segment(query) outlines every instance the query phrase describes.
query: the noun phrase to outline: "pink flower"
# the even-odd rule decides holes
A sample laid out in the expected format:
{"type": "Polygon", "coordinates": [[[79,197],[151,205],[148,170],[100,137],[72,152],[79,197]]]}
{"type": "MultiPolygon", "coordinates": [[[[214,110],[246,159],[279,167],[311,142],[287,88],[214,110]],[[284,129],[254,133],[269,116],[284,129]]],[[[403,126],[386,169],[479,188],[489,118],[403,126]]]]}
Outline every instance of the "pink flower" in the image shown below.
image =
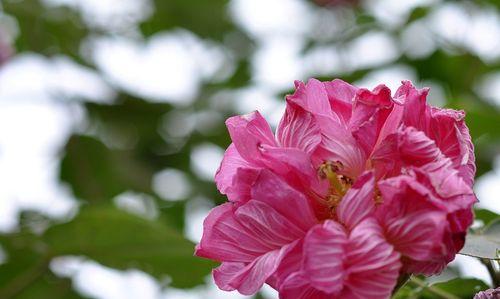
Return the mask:
{"type": "Polygon", "coordinates": [[[0,27],[0,66],[1,66],[5,63],[11,58],[14,53],[14,52],[9,42],[8,43],[7,35],[4,28],[0,27]]]}
{"type": "Polygon", "coordinates": [[[215,281],[222,290],[237,290],[244,294],[253,294],[266,282],[279,291],[281,298],[389,298],[400,272],[431,275],[440,272],[462,247],[466,231],[473,218],[471,208],[475,200],[472,187],[475,170],[473,148],[462,112],[431,107],[426,104],[427,89],[418,90],[405,81],[393,96],[386,86],[380,85],[372,91],[352,86],[340,80],[321,82],[313,79],[306,84],[296,82],[296,92],[287,98],[286,111],[274,135],[267,123],[258,112],[230,118],[226,123],[233,142],[227,150],[216,176],[217,187],[231,202],[215,208],[205,220],[203,237],[196,250],[197,255],[223,262],[214,272],[215,281]]]}
{"type": "Polygon", "coordinates": [[[490,289],[483,291],[480,292],[475,295],[473,299],[496,299],[500,297],[500,288],[495,288],[497,289],[490,289]]]}

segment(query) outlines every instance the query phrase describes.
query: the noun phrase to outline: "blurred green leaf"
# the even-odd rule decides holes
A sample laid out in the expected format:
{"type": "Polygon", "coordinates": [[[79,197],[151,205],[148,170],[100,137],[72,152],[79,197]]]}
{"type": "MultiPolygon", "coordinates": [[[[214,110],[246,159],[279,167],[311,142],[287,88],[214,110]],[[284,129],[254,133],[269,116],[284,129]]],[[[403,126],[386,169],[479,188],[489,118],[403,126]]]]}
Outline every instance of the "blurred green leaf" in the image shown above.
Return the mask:
{"type": "Polygon", "coordinates": [[[472,138],[477,138],[482,136],[486,136],[494,140],[500,140],[500,130],[497,129],[499,124],[500,116],[500,111],[496,107],[482,103],[478,103],[476,102],[471,105],[470,109],[467,109],[466,121],[471,133],[472,138]]]}
{"type": "Polygon", "coordinates": [[[415,289],[408,285],[405,285],[396,292],[391,298],[392,299],[406,299],[410,298],[415,299],[419,299],[417,298],[419,297],[414,294],[418,292],[415,289]]]}
{"type": "Polygon", "coordinates": [[[249,60],[245,59],[239,61],[233,74],[226,82],[222,82],[221,84],[217,84],[221,88],[237,88],[246,86],[250,84],[251,78],[251,68],[249,60]]]}
{"type": "MultiPolygon", "coordinates": [[[[461,299],[471,299],[478,292],[490,288],[482,280],[470,278],[456,278],[449,281],[431,284],[431,287],[455,296],[461,299]]],[[[427,287],[422,287],[413,283],[410,281],[399,290],[391,299],[429,299],[442,298],[438,296],[427,287]]]]}
{"type": "Polygon", "coordinates": [[[475,218],[483,221],[484,225],[485,226],[489,225],[492,222],[500,218],[500,215],[496,214],[496,213],[491,211],[487,209],[481,209],[477,208],[479,209],[474,209],[475,218]]]}
{"type": "Polygon", "coordinates": [[[193,256],[195,244],[183,238],[181,234],[173,230],[159,221],[150,221],[127,213],[107,205],[94,205],[82,209],[76,218],[70,222],[54,226],[45,233],[44,238],[55,255],[84,255],[104,265],[120,269],[138,268],[160,278],[168,275],[172,280],[172,286],[183,288],[192,287],[202,283],[205,276],[210,273],[213,263],[193,256]]]}
{"type": "Polygon", "coordinates": [[[155,10],[153,16],[140,25],[143,33],[148,36],[161,31],[176,28],[183,28],[191,31],[202,37],[206,37],[221,40],[230,31],[235,29],[233,24],[226,9],[228,0],[207,0],[203,1],[193,0],[154,0],[155,10]]]}
{"type": "Polygon", "coordinates": [[[462,254],[480,258],[500,260],[500,218],[491,222],[482,230],[478,232],[470,233],[466,236],[465,244],[463,248],[460,252],[462,254]]]}
{"type": "Polygon", "coordinates": [[[120,94],[113,105],[93,103],[87,103],[86,108],[88,112],[91,123],[97,131],[113,141],[117,142],[123,147],[134,149],[137,153],[138,157],[145,160],[150,159],[168,150],[164,148],[165,142],[159,132],[159,127],[165,115],[172,109],[171,105],[163,103],[153,103],[125,94],[120,94]]]}
{"type": "MultiPolygon", "coordinates": [[[[446,282],[432,284],[432,286],[448,293],[456,296],[462,299],[469,299],[473,297],[478,292],[490,288],[484,282],[478,279],[468,278],[469,279],[461,278],[457,278],[446,282]]],[[[421,294],[419,298],[426,299],[433,299],[437,296],[428,290],[424,290],[421,294]]]]}
{"type": "Polygon", "coordinates": [[[407,20],[407,24],[409,24],[413,22],[421,19],[427,16],[431,10],[431,8],[429,7],[420,6],[415,8],[411,11],[411,12],[407,20]]]}
{"type": "Polygon", "coordinates": [[[0,265],[0,298],[7,299],[11,298],[22,299],[77,299],[83,297],[72,290],[71,280],[57,277],[49,270],[48,266],[50,261],[47,247],[36,237],[30,234],[24,233],[11,235],[4,235],[0,237],[1,244],[7,255],[7,262],[0,265]]]}
{"type": "Polygon", "coordinates": [[[179,201],[173,202],[161,200],[157,200],[159,212],[160,213],[159,220],[164,222],[170,227],[176,228],[180,232],[184,231],[185,223],[184,218],[186,207],[186,201],[179,201]]]}
{"type": "MultiPolygon", "coordinates": [[[[474,80],[478,78],[482,75],[494,69],[494,65],[488,65],[476,56],[463,51],[459,54],[449,54],[442,50],[437,50],[431,55],[427,57],[419,59],[402,59],[403,62],[415,68],[420,80],[431,80],[440,84],[451,96],[451,100],[463,99],[463,96],[472,92],[474,80]]],[[[457,49],[457,52],[461,50],[457,49]]]]}
{"type": "Polygon", "coordinates": [[[30,51],[39,53],[48,56],[64,54],[70,56],[79,61],[83,60],[79,57],[80,42],[88,34],[88,30],[84,25],[78,14],[74,11],[65,7],[47,7],[37,0],[7,0],[2,2],[3,9],[8,14],[13,16],[17,19],[21,33],[16,40],[16,48],[18,52],[30,51]]]}
{"type": "Polygon", "coordinates": [[[130,189],[140,191],[146,193],[151,193],[150,189],[153,170],[134,158],[135,152],[130,150],[112,150],[108,148],[101,142],[91,137],[75,135],[70,138],[65,148],[65,154],[62,161],[60,175],[62,180],[69,183],[75,195],[79,198],[94,201],[110,199],[117,195],[130,189]]]}

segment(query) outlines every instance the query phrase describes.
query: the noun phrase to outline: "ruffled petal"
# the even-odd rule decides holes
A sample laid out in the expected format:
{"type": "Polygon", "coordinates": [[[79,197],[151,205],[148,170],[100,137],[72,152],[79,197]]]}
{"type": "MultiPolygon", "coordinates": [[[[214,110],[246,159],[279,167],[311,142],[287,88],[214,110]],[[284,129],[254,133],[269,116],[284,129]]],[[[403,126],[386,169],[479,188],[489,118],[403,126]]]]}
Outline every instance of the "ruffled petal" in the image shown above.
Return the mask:
{"type": "Polygon", "coordinates": [[[290,148],[283,148],[263,146],[262,150],[263,162],[267,168],[286,179],[287,183],[306,194],[311,192],[320,196],[326,194],[328,187],[327,182],[319,179],[316,169],[313,165],[310,156],[302,150],[290,148]]]}
{"type": "Polygon", "coordinates": [[[446,168],[453,172],[457,172],[453,167],[451,160],[445,156],[437,146],[436,142],[428,137],[424,132],[420,131],[413,127],[404,127],[387,137],[383,144],[376,149],[372,156],[371,160],[372,166],[376,169],[377,175],[389,177],[400,174],[403,167],[425,167],[425,171],[434,171],[446,168]]]}
{"type": "Polygon", "coordinates": [[[330,220],[326,220],[323,225],[318,225],[311,229],[307,235],[304,242],[304,250],[303,273],[309,279],[311,286],[321,291],[331,294],[337,294],[342,290],[344,281],[346,274],[344,267],[345,254],[348,238],[344,228],[338,223],[330,220]]]}
{"type": "Polygon", "coordinates": [[[285,281],[279,290],[279,298],[282,299],[332,299],[332,295],[323,292],[319,290],[312,287],[307,278],[300,272],[296,272],[289,276],[285,281]]]}
{"type": "Polygon", "coordinates": [[[212,259],[219,261],[250,262],[259,256],[268,252],[272,247],[267,244],[262,243],[257,235],[253,232],[248,230],[240,223],[235,215],[236,208],[230,202],[216,207],[212,210],[204,221],[203,228],[203,235],[201,241],[196,247],[195,255],[212,259]]]}
{"type": "Polygon", "coordinates": [[[301,252],[296,249],[301,247],[301,241],[308,229],[317,223],[314,213],[310,206],[307,198],[269,170],[262,170],[252,188],[251,195],[252,199],[242,205],[224,204],[213,209],[205,220],[203,237],[196,249],[196,255],[224,262],[214,273],[214,278],[219,287],[224,290],[237,290],[243,294],[253,294],[268,280],[278,284],[286,278],[282,275],[287,275],[295,271],[299,268],[297,264],[301,257],[301,252]],[[280,263],[286,257],[284,265],[280,263]]]}
{"type": "Polygon", "coordinates": [[[349,229],[353,228],[364,219],[371,216],[375,209],[374,193],[375,191],[375,179],[372,172],[367,172],[358,178],[354,185],[350,188],[343,198],[336,211],[338,219],[343,224],[349,229]]]}
{"type": "Polygon", "coordinates": [[[241,157],[234,144],[231,144],[226,151],[221,164],[215,175],[215,181],[218,189],[221,193],[226,195],[230,201],[244,203],[250,199],[250,189],[258,175],[259,169],[253,166],[241,157]]]}
{"type": "Polygon", "coordinates": [[[461,176],[469,186],[472,186],[475,173],[475,164],[474,149],[468,129],[464,122],[465,114],[463,111],[458,111],[449,109],[429,108],[431,117],[429,123],[429,129],[427,133],[429,137],[436,141],[437,145],[445,156],[451,159],[454,168],[458,169],[461,176]]]}
{"type": "Polygon", "coordinates": [[[344,125],[345,123],[346,127],[352,115],[352,107],[355,95],[358,90],[358,88],[342,80],[338,79],[334,79],[333,81],[329,82],[324,82],[325,87],[330,103],[331,108],[337,115],[344,125]]]}
{"type": "Polygon", "coordinates": [[[297,241],[294,245],[286,254],[283,258],[278,268],[275,273],[265,282],[278,291],[280,289],[286,279],[292,274],[301,270],[302,263],[303,257],[303,239],[297,241]]]}
{"type": "Polygon", "coordinates": [[[287,218],[286,214],[284,215],[278,211],[274,210],[272,206],[264,202],[256,200],[251,200],[246,204],[237,209],[235,215],[244,230],[260,241],[262,248],[266,248],[269,250],[279,248],[294,241],[303,237],[306,232],[303,227],[299,225],[303,223],[294,223],[292,219],[287,218]]]}
{"type": "Polygon", "coordinates": [[[304,233],[318,222],[311,207],[309,201],[304,195],[288,185],[285,181],[275,174],[267,170],[263,170],[259,176],[252,190],[252,198],[256,201],[260,201],[270,206],[282,215],[295,226],[299,227],[304,233]]]}
{"type": "Polygon", "coordinates": [[[349,128],[360,146],[364,150],[366,157],[371,154],[379,139],[379,136],[386,123],[386,121],[391,114],[394,106],[390,89],[384,85],[379,85],[372,91],[363,88],[358,90],[354,102],[352,116],[349,123],[349,128]]]}
{"type": "Polygon", "coordinates": [[[297,294],[303,296],[314,294],[321,296],[327,294],[332,298],[388,298],[396,284],[401,266],[399,254],[393,248],[384,238],[381,227],[374,218],[368,218],[360,222],[348,235],[341,225],[331,220],[325,221],[323,225],[316,225],[308,234],[304,242],[304,263],[303,270],[294,276],[294,280],[286,280],[281,290],[286,295],[297,294]]]}
{"type": "Polygon", "coordinates": [[[259,112],[257,111],[245,115],[235,116],[226,120],[226,125],[234,145],[239,153],[245,160],[259,165],[260,153],[259,149],[261,145],[276,145],[276,141],[274,140],[274,136],[269,125],[259,112]]]}
{"type": "Polygon", "coordinates": [[[435,141],[437,146],[445,156],[451,159],[454,168],[459,170],[460,175],[469,186],[472,186],[473,180],[475,173],[475,163],[474,150],[468,128],[464,121],[465,113],[462,111],[432,107],[426,104],[426,98],[428,93],[428,89],[417,90],[409,81],[405,81],[396,94],[405,101],[405,110],[403,118],[405,125],[414,127],[423,132],[431,139],[435,141]]]}
{"type": "Polygon", "coordinates": [[[311,79],[305,84],[299,81],[295,81],[296,90],[294,94],[287,96],[287,101],[294,103],[301,107],[306,111],[310,112],[314,115],[320,115],[334,118],[338,121],[339,119],[332,112],[324,84],[319,81],[315,79],[311,79]]]}
{"type": "Polygon", "coordinates": [[[393,103],[390,89],[384,85],[378,85],[373,91],[363,88],[358,90],[356,94],[354,103],[353,108],[352,116],[349,122],[349,127],[353,129],[359,128],[362,124],[369,120],[375,113],[381,109],[385,109],[386,112],[390,112],[388,109],[392,108],[393,103]]]}
{"type": "Polygon", "coordinates": [[[384,200],[383,204],[377,208],[378,219],[383,225],[387,239],[402,255],[415,260],[419,260],[423,261],[431,259],[437,246],[443,251],[446,249],[441,244],[448,225],[446,221],[447,213],[434,205],[432,200],[429,198],[430,194],[417,181],[413,181],[407,177],[397,177],[380,182],[378,185],[384,200]],[[418,188],[413,188],[416,186],[421,186],[418,188]]]}
{"type": "Polygon", "coordinates": [[[308,153],[312,153],[321,142],[321,133],[312,113],[308,112],[298,105],[290,101],[288,101],[285,113],[277,129],[276,136],[280,146],[300,149],[308,153]]]}
{"type": "MultiPolygon", "coordinates": [[[[356,178],[364,169],[366,160],[366,156],[354,138],[345,121],[344,116],[340,116],[333,112],[331,108],[329,96],[326,91],[326,85],[314,79],[310,79],[306,85],[301,82],[296,81],[296,91],[293,95],[287,96],[287,101],[296,104],[306,111],[311,113],[322,134],[322,142],[312,157],[314,164],[319,164],[325,161],[340,161],[344,166],[344,174],[356,178]]],[[[333,85],[342,85],[337,82],[333,85]]],[[[350,93],[345,90],[341,92],[350,93]]]]}
{"type": "Polygon", "coordinates": [[[403,81],[401,87],[396,91],[395,95],[395,99],[397,99],[404,103],[405,109],[403,119],[404,124],[407,126],[411,126],[416,128],[422,130],[426,128],[429,117],[429,113],[427,109],[426,98],[428,94],[429,90],[428,88],[421,89],[419,90],[414,87],[410,81],[403,81]]]}
{"type": "Polygon", "coordinates": [[[233,204],[227,203],[213,209],[204,221],[204,230],[202,238],[196,249],[196,255],[209,258],[220,261],[245,262],[251,262],[256,258],[269,252],[280,248],[306,235],[303,229],[289,220],[264,202],[252,200],[237,208],[233,204]]]}
{"type": "Polygon", "coordinates": [[[275,250],[267,253],[259,257],[249,264],[234,262],[223,262],[218,268],[213,271],[214,281],[221,290],[228,291],[238,290],[242,295],[250,295],[254,294],[262,287],[265,282],[277,269],[282,259],[293,245],[291,244],[283,247],[279,250],[275,250]]]}
{"type": "Polygon", "coordinates": [[[470,209],[477,200],[471,187],[467,185],[459,175],[458,171],[450,166],[446,167],[435,167],[439,162],[426,165],[424,167],[412,169],[411,175],[413,176],[432,193],[433,196],[441,205],[445,210],[451,213],[463,209],[470,209]]]}
{"type": "Polygon", "coordinates": [[[401,266],[400,260],[400,256],[386,240],[383,235],[382,230],[374,218],[368,218],[359,223],[352,231],[349,237],[349,244],[346,251],[346,263],[345,267],[348,269],[349,275],[345,281],[345,289],[339,298],[389,298],[397,282],[401,266]]]}
{"type": "Polygon", "coordinates": [[[322,143],[315,156],[320,160],[325,161],[340,161],[343,165],[343,174],[356,179],[365,169],[367,159],[367,155],[350,132],[345,128],[330,119],[323,119],[321,129],[322,127],[323,139],[322,143]]]}

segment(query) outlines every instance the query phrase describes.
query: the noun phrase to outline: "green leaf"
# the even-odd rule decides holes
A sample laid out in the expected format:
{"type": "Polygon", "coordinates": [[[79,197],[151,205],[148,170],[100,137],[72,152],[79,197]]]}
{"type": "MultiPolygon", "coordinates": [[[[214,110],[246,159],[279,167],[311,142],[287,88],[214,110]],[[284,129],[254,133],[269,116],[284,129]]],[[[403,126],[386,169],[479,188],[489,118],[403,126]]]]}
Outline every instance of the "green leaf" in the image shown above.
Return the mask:
{"type": "Polygon", "coordinates": [[[204,277],[209,274],[214,264],[210,261],[199,258],[193,256],[194,244],[183,238],[181,234],[159,221],[150,221],[127,213],[107,205],[92,205],[83,209],[75,219],[70,222],[51,227],[45,234],[44,238],[55,255],[83,255],[107,266],[120,269],[138,268],[158,278],[168,275],[172,280],[172,286],[183,288],[192,287],[203,283],[204,277]]]}
{"type": "Polygon", "coordinates": [[[66,152],[62,161],[60,175],[62,180],[70,184],[75,195],[79,198],[91,201],[110,199],[117,195],[130,189],[146,193],[151,193],[151,178],[153,174],[153,170],[134,158],[134,152],[130,150],[113,150],[108,148],[101,142],[91,137],[75,135],[70,138],[65,148],[66,152]]]}
{"type": "Polygon", "coordinates": [[[480,220],[483,221],[484,225],[485,226],[486,226],[491,223],[491,222],[500,218],[500,215],[496,214],[496,213],[491,211],[487,209],[481,209],[477,208],[479,209],[474,209],[475,218],[480,220]]]}
{"type": "MultiPolygon", "coordinates": [[[[473,298],[476,293],[480,291],[485,290],[489,288],[482,280],[476,279],[471,278],[469,279],[457,278],[444,282],[432,284],[432,286],[448,293],[456,296],[459,298],[468,299],[473,298]]],[[[426,299],[433,299],[437,296],[427,290],[424,290],[419,298],[426,299]]]]}
{"type": "Polygon", "coordinates": [[[405,299],[409,298],[416,299],[431,299],[440,298],[430,288],[456,297],[462,299],[471,299],[477,292],[490,288],[482,280],[470,278],[465,279],[461,278],[456,278],[445,282],[435,283],[429,287],[425,287],[415,284],[410,281],[401,288],[391,299],[405,299]]]}
{"type": "Polygon", "coordinates": [[[427,16],[431,10],[431,8],[429,7],[420,6],[413,9],[410,14],[407,21],[407,24],[409,24],[415,21],[420,20],[427,16]]]}
{"type": "Polygon", "coordinates": [[[47,7],[37,0],[25,0],[23,1],[15,0],[2,1],[3,10],[8,14],[16,17],[19,25],[20,33],[16,41],[16,48],[18,52],[26,51],[30,51],[49,56],[63,54],[68,55],[80,61],[79,54],[81,40],[89,33],[76,12],[66,7],[47,7]]]}
{"type": "Polygon", "coordinates": [[[100,135],[105,135],[115,143],[119,143],[123,147],[135,149],[139,156],[137,157],[145,160],[166,150],[164,149],[165,143],[158,129],[166,114],[173,109],[171,105],[163,103],[151,103],[129,95],[119,93],[118,97],[113,105],[93,103],[87,103],[86,106],[91,122],[100,135]]]}
{"type": "Polygon", "coordinates": [[[0,237],[0,241],[4,250],[6,251],[7,259],[6,263],[0,264],[0,298],[7,299],[11,298],[22,299],[29,299],[33,298],[42,299],[77,299],[83,297],[72,290],[71,281],[68,279],[57,277],[49,270],[48,266],[50,259],[48,253],[48,248],[36,237],[30,234],[19,233],[12,235],[5,235],[0,237]]]}
{"type": "Polygon", "coordinates": [[[469,233],[466,237],[465,244],[463,248],[460,252],[462,254],[480,258],[500,260],[500,219],[490,222],[488,226],[483,229],[482,231],[473,233],[469,233]]]}
{"type": "Polygon", "coordinates": [[[469,128],[474,139],[484,135],[494,140],[500,140],[500,130],[498,130],[498,121],[500,118],[500,111],[496,107],[486,104],[482,104],[477,102],[470,105],[473,105],[467,110],[466,121],[469,128]]]}
{"type": "Polygon", "coordinates": [[[174,28],[184,28],[193,32],[202,37],[207,37],[220,40],[229,32],[235,29],[231,21],[226,8],[228,0],[207,0],[203,1],[195,0],[155,0],[155,12],[153,16],[144,22],[141,26],[142,32],[148,36],[161,31],[174,28]]]}

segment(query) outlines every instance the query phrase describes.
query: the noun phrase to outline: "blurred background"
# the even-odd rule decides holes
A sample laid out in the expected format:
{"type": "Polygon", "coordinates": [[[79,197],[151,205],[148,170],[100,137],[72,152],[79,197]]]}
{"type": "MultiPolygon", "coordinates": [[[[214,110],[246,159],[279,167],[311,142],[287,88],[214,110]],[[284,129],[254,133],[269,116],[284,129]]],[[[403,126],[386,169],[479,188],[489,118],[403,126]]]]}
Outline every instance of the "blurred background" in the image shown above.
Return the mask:
{"type": "MultiPolygon", "coordinates": [[[[211,279],[212,262],[193,257],[194,244],[200,239],[203,219],[211,208],[225,201],[215,188],[213,177],[229,140],[223,121],[229,116],[259,110],[275,127],[284,111],[284,95],[293,91],[293,80],[314,77],[324,80],[339,78],[369,88],[384,82],[394,91],[402,79],[411,79],[417,87],[431,86],[429,101],[434,105],[466,110],[468,123],[475,143],[478,166],[476,192],[481,202],[477,206],[478,222],[486,221],[500,211],[500,1],[380,0],[355,1],[326,0],[0,0],[0,298],[97,298],[101,299],[250,298],[238,294],[218,291],[211,279]]],[[[458,256],[443,275],[433,280],[444,280],[458,276],[475,277],[473,287],[492,284],[485,267],[472,258],[458,256]]],[[[265,287],[255,298],[276,298],[276,292],[265,287]]]]}

